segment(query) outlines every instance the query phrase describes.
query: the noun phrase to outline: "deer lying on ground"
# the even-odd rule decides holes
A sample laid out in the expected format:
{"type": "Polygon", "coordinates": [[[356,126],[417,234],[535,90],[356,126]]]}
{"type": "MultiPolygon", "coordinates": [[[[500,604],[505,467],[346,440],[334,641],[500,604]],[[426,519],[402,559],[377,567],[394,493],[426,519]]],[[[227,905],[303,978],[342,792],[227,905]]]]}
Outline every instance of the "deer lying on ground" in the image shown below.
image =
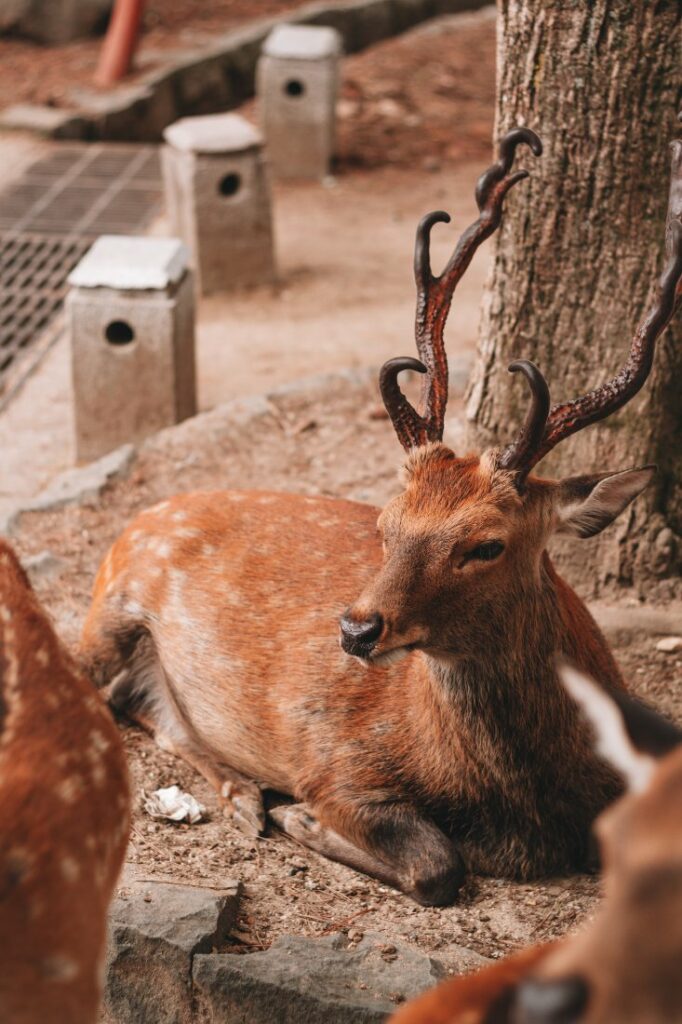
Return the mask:
{"type": "Polygon", "coordinates": [[[575,670],[564,669],[566,686],[590,718],[598,738],[598,751],[625,777],[630,793],[601,815],[596,825],[606,869],[604,903],[594,920],[580,933],[556,943],[532,947],[474,975],[450,980],[406,1006],[392,1018],[391,1024],[671,1024],[682,1021],[682,985],[679,978],[682,961],[682,731],[624,694],[609,694],[575,670]]]}
{"type": "Polygon", "coordinates": [[[682,235],[677,233],[655,305],[635,336],[630,359],[617,378],[572,402],[549,409],[548,388],[539,370],[526,360],[511,365],[527,378],[532,394],[531,410],[518,436],[506,447],[459,458],[441,442],[448,380],[443,331],[454,289],[480,244],[500,225],[504,196],[527,172],[510,173],[516,147],[523,142],[540,155],[540,139],[525,127],[503,138],[499,158],[476,185],[479,219],[465,232],[440,278],[430,274],[429,239],[433,224],[450,219],[442,211],[427,215],[418,227],[416,244],[417,340],[420,359],[392,359],[380,372],[381,395],[406,452],[405,490],[380,513],[365,504],[285,494],[224,491],[179,495],[141,514],[115,543],[99,570],[80,648],[84,664],[98,685],[110,682],[110,703],[150,730],[161,747],[184,758],[211,781],[239,825],[256,833],[265,827],[262,787],[293,795],[300,803],[275,809],[271,815],[284,831],[312,849],[394,885],[427,906],[452,902],[463,880],[465,863],[473,870],[524,879],[584,866],[591,821],[618,792],[617,778],[594,755],[584,728],[556,678],[556,654],[571,658],[609,690],[624,686],[608,647],[584,605],[553,569],[545,545],[556,530],[590,537],[608,525],[651,480],[653,467],[552,481],[529,475],[533,466],[562,439],[620,407],[642,387],[650,368],[654,342],[671,317],[682,266],[682,235]],[[404,368],[426,373],[423,417],[402,396],[396,377],[404,368]],[[341,647],[333,626],[340,616],[341,647]]]}
{"type": "Polygon", "coordinates": [[[93,1024],[98,1018],[108,907],[127,844],[129,824],[129,793],[121,739],[109,712],[89,682],[78,673],[47,620],[13,551],[0,540],[0,900],[0,1019],[7,1024],[93,1024]]]}

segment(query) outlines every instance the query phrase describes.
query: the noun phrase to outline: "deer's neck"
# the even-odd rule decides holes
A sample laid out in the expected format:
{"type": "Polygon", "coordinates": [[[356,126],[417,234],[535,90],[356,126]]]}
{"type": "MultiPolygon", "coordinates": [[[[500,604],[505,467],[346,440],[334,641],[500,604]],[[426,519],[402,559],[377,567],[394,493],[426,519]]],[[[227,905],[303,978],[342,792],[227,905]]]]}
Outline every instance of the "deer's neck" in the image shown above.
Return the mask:
{"type": "Polygon", "coordinates": [[[511,607],[497,610],[501,618],[486,624],[480,649],[474,657],[425,656],[431,699],[456,722],[457,734],[465,738],[469,735],[474,746],[479,746],[484,733],[498,744],[530,745],[545,743],[548,729],[572,730],[576,715],[558,679],[556,668],[557,656],[569,653],[574,645],[567,643],[564,616],[554,578],[543,571],[539,586],[523,594],[511,607]]]}

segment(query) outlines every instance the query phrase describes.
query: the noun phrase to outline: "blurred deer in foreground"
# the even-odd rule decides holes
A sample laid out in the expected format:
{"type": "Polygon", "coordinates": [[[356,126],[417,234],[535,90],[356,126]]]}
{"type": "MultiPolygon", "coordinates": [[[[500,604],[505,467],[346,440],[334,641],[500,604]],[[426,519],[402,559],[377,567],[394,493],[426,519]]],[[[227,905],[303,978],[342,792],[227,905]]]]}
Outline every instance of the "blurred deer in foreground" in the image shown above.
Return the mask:
{"type": "Polygon", "coordinates": [[[7,1024],[94,1024],[98,1017],[105,949],[107,909],[126,849],[129,825],[129,793],[121,741],[108,709],[87,680],[78,674],[43,612],[18,561],[8,545],[0,541],[0,881],[0,1019],[7,1024]]]}
{"type": "Polygon", "coordinates": [[[302,802],[271,812],[281,829],[312,849],[394,885],[424,904],[445,904],[455,898],[467,865],[476,871],[523,878],[578,868],[587,860],[589,824],[619,789],[614,774],[594,756],[587,734],[556,676],[556,654],[569,657],[611,690],[624,685],[605,641],[583,603],[555,572],[544,548],[557,530],[588,538],[606,527],[651,480],[653,467],[552,481],[530,476],[531,468],[562,439],[624,405],[641,388],[650,370],[655,340],[672,316],[682,265],[682,229],[676,221],[666,269],[651,311],[635,335],[629,360],[617,377],[583,397],[549,410],[548,387],[536,366],[522,360],[511,367],[525,375],[532,393],[530,412],[517,437],[505,447],[459,458],[441,443],[448,381],[443,332],[454,289],[480,244],[500,225],[504,196],[527,172],[509,173],[519,143],[541,154],[539,137],[524,127],[503,138],[498,159],[475,188],[480,217],[464,234],[440,277],[430,271],[429,238],[434,223],[450,220],[442,211],[425,216],[417,231],[415,270],[418,292],[416,331],[420,359],[393,359],[380,371],[382,397],[407,456],[404,492],[379,513],[367,505],[287,494],[225,491],[179,495],[141,514],[112,547],[99,570],[81,647],[84,664],[99,685],[112,681],[110,703],[152,731],[160,746],[185,758],[212,782],[242,828],[259,832],[265,825],[261,788],[289,793],[302,802]],[[396,382],[404,368],[426,373],[423,417],[411,408],[396,382]],[[333,628],[340,615],[341,648],[333,628]]]}
{"type": "Polygon", "coordinates": [[[575,670],[566,668],[563,673],[566,686],[591,720],[598,739],[597,749],[625,778],[630,793],[601,815],[596,825],[605,866],[605,893],[603,906],[583,931],[560,942],[532,947],[476,974],[451,980],[417,999],[395,1015],[390,1024],[671,1024],[682,1021],[682,985],[679,978],[682,961],[682,731],[624,694],[609,694],[575,670]]]}

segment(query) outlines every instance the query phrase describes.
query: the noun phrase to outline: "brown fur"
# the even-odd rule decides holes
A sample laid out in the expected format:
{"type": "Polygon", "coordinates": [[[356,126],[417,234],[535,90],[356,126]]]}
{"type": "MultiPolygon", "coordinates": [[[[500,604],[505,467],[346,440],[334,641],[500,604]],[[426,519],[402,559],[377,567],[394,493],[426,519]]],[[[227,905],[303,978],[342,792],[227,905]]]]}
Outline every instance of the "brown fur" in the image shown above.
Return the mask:
{"type": "Polygon", "coordinates": [[[0,1020],[15,1024],[93,1024],[97,1020],[105,946],[107,909],[126,848],[129,824],[129,796],[122,744],[111,716],[90,683],[79,675],[54,633],[10,547],[0,539],[0,804],[3,822],[0,841],[0,1020]]]}
{"type": "MultiPolygon", "coordinates": [[[[644,794],[624,797],[598,819],[597,826],[605,862],[605,896],[602,908],[582,932],[554,944],[531,947],[473,975],[448,981],[408,1004],[391,1019],[391,1024],[523,1024],[524,1015],[515,1004],[517,987],[530,977],[549,984],[553,979],[577,978],[589,986],[586,1010],[571,1019],[578,1024],[669,1024],[682,1020],[682,987],[679,980],[682,955],[682,746],[663,760],[644,794]]],[[[536,1024],[543,1018],[534,1015],[536,1024]]]]}
{"type": "Polygon", "coordinates": [[[516,985],[552,951],[554,944],[543,944],[523,950],[496,963],[478,972],[450,979],[402,1007],[390,1020],[390,1024],[504,1024],[508,1021],[509,1001],[513,996],[516,985]]]}
{"type": "Polygon", "coordinates": [[[292,834],[332,857],[339,837],[392,868],[386,873],[344,853],[337,858],[386,878],[425,902],[451,901],[462,878],[460,854],[473,870],[523,878],[572,870],[586,864],[590,821],[619,789],[612,773],[595,758],[572,704],[558,684],[554,664],[558,652],[571,657],[608,687],[622,687],[622,679],[602,637],[582,602],[556,575],[543,549],[556,521],[556,484],[531,478],[522,497],[514,487],[513,474],[496,469],[494,454],[459,459],[438,443],[418,450],[408,461],[406,490],[378,517],[385,548],[383,562],[376,509],[356,503],[282,494],[220,492],[179,496],[139,516],[115,544],[100,569],[81,644],[87,670],[102,684],[126,669],[113,701],[153,728],[161,745],[187,757],[220,788],[249,802],[253,821],[259,797],[249,779],[303,799],[327,834],[305,832],[309,821],[289,818],[292,834]],[[361,663],[339,649],[336,621],[348,604],[356,617],[379,609],[386,623],[376,655],[415,645],[400,664],[361,663]],[[506,541],[506,551],[495,563],[467,562],[466,551],[492,535],[506,541]]]}

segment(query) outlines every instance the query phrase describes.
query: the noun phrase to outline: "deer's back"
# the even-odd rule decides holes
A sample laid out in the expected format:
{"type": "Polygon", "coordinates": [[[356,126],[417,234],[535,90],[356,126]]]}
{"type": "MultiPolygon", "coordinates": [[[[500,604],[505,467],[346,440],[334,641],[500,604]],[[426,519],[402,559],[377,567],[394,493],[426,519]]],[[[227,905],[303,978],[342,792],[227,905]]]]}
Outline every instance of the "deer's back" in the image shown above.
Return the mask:
{"type": "Polygon", "coordinates": [[[121,742],[111,716],[91,684],[78,673],[54,633],[11,549],[0,541],[0,804],[4,821],[0,836],[0,947],[3,951],[0,969],[0,1017],[16,1024],[34,1024],[48,1019],[56,1024],[83,1024],[96,1020],[105,945],[107,908],[126,847],[129,821],[127,777],[121,742]]]}
{"type": "Polygon", "coordinates": [[[380,713],[382,679],[395,680],[404,669],[369,670],[343,653],[338,642],[338,617],[380,563],[381,551],[376,534],[377,509],[357,503],[291,495],[245,492],[216,492],[178,496],[140,515],[120,537],[99,571],[93,603],[83,635],[83,655],[92,664],[105,628],[134,628],[140,623],[150,633],[183,715],[215,755],[229,755],[232,766],[287,792],[295,791],[304,749],[324,757],[326,743],[357,732],[361,718],[380,713]]]}

